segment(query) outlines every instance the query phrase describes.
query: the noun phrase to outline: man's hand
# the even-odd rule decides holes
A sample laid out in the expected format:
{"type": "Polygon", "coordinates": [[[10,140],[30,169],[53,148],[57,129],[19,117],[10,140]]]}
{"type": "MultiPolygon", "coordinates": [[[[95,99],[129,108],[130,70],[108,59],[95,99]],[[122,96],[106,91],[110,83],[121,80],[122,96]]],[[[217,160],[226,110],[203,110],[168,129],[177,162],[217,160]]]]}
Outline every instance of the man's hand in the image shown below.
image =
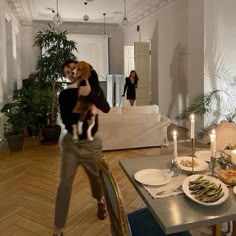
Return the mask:
{"type": "Polygon", "coordinates": [[[91,88],[88,80],[85,80],[86,85],[84,86],[80,86],[78,90],[79,96],[88,96],[91,91],[91,88]]]}

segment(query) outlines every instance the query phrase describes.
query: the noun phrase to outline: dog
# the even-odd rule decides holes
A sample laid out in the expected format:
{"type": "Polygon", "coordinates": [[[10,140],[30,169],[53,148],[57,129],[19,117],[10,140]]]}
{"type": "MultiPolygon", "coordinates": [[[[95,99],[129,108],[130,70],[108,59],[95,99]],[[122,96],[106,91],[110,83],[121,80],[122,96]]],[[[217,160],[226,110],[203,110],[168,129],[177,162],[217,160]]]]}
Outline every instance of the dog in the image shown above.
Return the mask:
{"type": "MultiPolygon", "coordinates": [[[[78,123],[73,125],[73,140],[76,144],[77,143],[79,139],[79,135],[81,135],[83,131],[83,124],[87,116],[88,114],[89,116],[89,120],[87,120],[88,124],[87,134],[87,138],[89,141],[93,141],[92,132],[92,128],[94,127],[95,123],[95,117],[98,112],[98,110],[95,105],[88,100],[87,96],[79,96],[76,105],[73,110],[73,113],[78,113],[80,114],[80,118],[78,122],[78,123]]],[[[81,61],[73,68],[72,73],[73,77],[77,78],[77,87],[79,88],[80,85],[83,80],[88,80],[91,74],[91,72],[90,74],[91,69],[90,65],[86,62],[85,61],[81,61]]]]}

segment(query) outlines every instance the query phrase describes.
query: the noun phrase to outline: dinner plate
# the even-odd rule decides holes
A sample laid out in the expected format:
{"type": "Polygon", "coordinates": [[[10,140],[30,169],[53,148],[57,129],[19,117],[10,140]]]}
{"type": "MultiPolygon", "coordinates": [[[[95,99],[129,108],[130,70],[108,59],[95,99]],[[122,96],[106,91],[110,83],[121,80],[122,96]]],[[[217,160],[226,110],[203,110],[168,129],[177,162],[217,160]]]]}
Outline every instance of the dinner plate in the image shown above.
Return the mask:
{"type": "Polygon", "coordinates": [[[171,179],[171,174],[167,170],[151,169],[144,169],[139,171],[134,174],[134,178],[139,182],[146,185],[150,185],[154,186],[167,184],[171,179]]]}
{"type": "Polygon", "coordinates": [[[218,179],[215,178],[211,176],[198,174],[199,175],[192,175],[186,178],[185,179],[182,185],[183,191],[187,197],[188,197],[195,202],[200,203],[198,204],[209,206],[218,205],[224,202],[229,196],[229,191],[227,187],[223,182],[218,179]],[[189,182],[195,180],[200,176],[204,176],[204,179],[206,179],[212,182],[213,182],[219,186],[221,183],[222,189],[222,190],[224,194],[220,199],[215,202],[209,203],[202,202],[194,198],[194,197],[191,193],[189,189],[189,182]]]}
{"type": "Polygon", "coordinates": [[[236,194],[236,186],[234,186],[233,189],[234,194],[236,194]]]}
{"type": "MultiPolygon", "coordinates": [[[[181,162],[182,160],[187,161],[192,161],[192,157],[188,156],[179,156],[181,157],[177,157],[176,160],[181,169],[187,171],[192,171],[192,167],[188,167],[181,164],[181,162]]],[[[202,171],[207,169],[208,168],[208,164],[203,160],[195,158],[194,157],[194,161],[199,164],[197,165],[199,166],[194,166],[194,172],[202,171]]]]}
{"type": "MultiPolygon", "coordinates": [[[[206,162],[210,162],[211,160],[211,151],[209,150],[199,150],[201,151],[197,151],[196,150],[195,155],[197,158],[202,160],[206,162]]],[[[217,152],[216,155],[217,158],[220,157],[220,152],[217,152]]]]}

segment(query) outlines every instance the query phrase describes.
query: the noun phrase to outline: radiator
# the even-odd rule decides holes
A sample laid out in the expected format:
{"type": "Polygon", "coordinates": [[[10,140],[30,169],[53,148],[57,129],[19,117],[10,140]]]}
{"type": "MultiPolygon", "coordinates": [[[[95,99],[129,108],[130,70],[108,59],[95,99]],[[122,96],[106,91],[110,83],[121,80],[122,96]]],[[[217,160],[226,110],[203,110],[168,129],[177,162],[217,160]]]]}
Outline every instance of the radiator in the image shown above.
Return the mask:
{"type": "Polygon", "coordinates": [[[0,142],[3,140],[4,134],[8,131],[9,127],[7,122],[7,118],[4,113],[0,113],[0,142]]]}

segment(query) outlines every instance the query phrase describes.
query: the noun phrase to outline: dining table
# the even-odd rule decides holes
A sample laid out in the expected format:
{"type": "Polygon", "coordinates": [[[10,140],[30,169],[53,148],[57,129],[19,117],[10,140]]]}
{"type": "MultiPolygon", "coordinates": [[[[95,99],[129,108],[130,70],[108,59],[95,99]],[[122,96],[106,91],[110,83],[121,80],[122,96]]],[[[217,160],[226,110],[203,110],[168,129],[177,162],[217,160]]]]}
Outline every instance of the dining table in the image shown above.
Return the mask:
{"type": "Polygon", "coordinates": [[[209,226],[213,226],[213,235],[217,236],[221,235],[221,223],[232,221],[236,219],[236,197],[233,192],[232,187],[228,187],[229,191],[229,197],[222,204],[211,206],[206,206],[195,202],[188,198],[184,193],[178,195],[155,199],[146,190],[142,184],[135,180],[134,175],[136,172],[144,169],[166,169],[170,168],[173,159],[173,155],[165,155],[161,156],[145,157],[140,157],[128,159],[123,159],[118,162],[133,186],[137,191],[137,192],[143,200],[147,207],[163,230],[167,235],[173,233],[189,230],[193,230],[202,227],[209,226]]]}

